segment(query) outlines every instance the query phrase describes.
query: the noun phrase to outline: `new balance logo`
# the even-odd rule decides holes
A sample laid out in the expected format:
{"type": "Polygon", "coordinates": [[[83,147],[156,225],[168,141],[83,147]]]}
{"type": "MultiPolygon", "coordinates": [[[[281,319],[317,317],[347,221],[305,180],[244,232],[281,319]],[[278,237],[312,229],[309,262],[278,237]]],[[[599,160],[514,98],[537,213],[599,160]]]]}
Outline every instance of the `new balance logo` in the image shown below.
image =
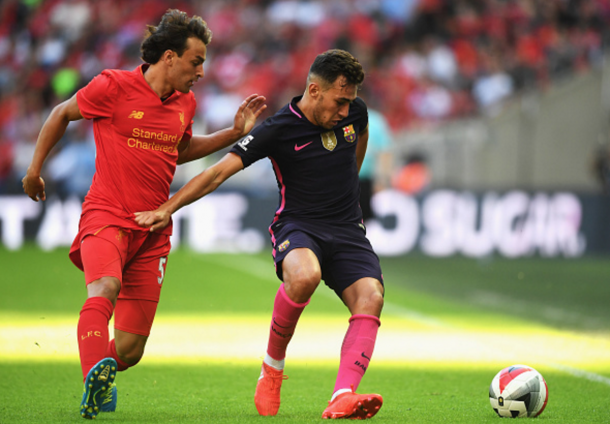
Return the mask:
{"type": "Polygon", "coordinates": [[[141,119],[143,118],[144,112],[140,111],[133,110],[128,117],[128,118],[141,119]]]}
{"type": "Polygon", "coordinates": [[[296,144],[295,143],[294,149],[295,151],[299,151],[304,148],[311,144],[312,143],[314,142],[312,141],[309,142],[303,145],[299,146],[296,144]]]}

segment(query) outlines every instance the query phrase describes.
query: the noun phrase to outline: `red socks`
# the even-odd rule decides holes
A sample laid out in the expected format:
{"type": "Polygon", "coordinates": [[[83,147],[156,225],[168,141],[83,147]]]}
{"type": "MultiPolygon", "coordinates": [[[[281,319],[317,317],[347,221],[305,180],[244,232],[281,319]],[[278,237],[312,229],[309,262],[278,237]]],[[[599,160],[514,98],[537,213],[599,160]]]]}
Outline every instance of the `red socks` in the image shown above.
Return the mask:
{"type": "Polygon", "coordinates": [[[356,391],[367,368],[373,352],[380,322],[378,317],[370,315],[358,314],[350,317],[349,322],[350,324],[344,339],[341,350],[341,357],[339,369],[334,391],[335,393],[339,390],[344,389],[352,389],[356,391]]]}
{"type": "Polygon", "coordinates": [[[113,338],[108,344],[105,357],[110,357],[116,360],[118,369],[118,371],[123,371],[137,364],[137,362],[133,363],[134,364],[129,364],[121,360],[118,356],[116,349],[115,341],[113,338]]]}
{"type": "Polygon", "coordinates": [[[275,298],[273,314],[270,328],[270,332],[267,353],[273,359],[280,361],[285,358],[287,346],[291,339],[295,330],[298,321],[303,310],[309,301],[299,304],[292,301],[287,295],[283,283],[278,290],[275,298]]]}
{"type": "Polygon", "coordinates": [[[112,302],[104,297],[93,297],[87,299],[81,310],[77,328],[77,333],[83,378],[85,378],[87,374],[94,365],[105,357],[108,346],[109,336],[108,325],[114,309],[112,302]]]}

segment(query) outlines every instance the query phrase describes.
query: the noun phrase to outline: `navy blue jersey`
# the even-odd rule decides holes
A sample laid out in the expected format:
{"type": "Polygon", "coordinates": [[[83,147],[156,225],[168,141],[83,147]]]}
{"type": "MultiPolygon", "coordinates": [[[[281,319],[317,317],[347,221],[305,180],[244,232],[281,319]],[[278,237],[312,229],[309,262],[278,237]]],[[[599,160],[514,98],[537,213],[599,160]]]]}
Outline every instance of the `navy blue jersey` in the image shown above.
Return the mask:
{"type": "Polygon", "coordinates": [[[245,168],[261,158],[270,157],[276,176],[280,197],[275,219],[288,218],[319,220],[330,222],[361,222],[362,215],[359,203],[359,191],[358,168],[356,158],[356,149],[359,133],[365,130],[368,123],[367,107],[362,99],[357,98],[350,105],[348,117],[342,120],[331,130],[315,125],[308,120],[296,104],[302,97],[298,96],[274,115],[266,120],[232,148],[231,152],[240,156],[245,168]]]}

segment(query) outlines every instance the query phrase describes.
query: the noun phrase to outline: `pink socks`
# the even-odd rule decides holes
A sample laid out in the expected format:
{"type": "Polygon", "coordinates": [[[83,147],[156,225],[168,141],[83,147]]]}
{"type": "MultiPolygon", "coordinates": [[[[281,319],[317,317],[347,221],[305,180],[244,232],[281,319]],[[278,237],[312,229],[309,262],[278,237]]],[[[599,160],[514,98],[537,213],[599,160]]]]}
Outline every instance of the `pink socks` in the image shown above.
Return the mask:
{"type": "Polygon", "coordinates": [[[270,328],[270,332],[267,351],[268,356],[277,361],[281,361],[285,358],[287,346],[293,335],[297,323],[303,310],[309,301],[299,304],[292,301],[287,295],[283,283],[278,290],[275,298],[273,314],[270,328]]]}
{"type": "MultiPolygon", "coordinates": [[[[350,324],[342,344],[340,364],[336,381],[334,392],[356,391],[368,366],[373,353],[380,321],[375,315],[355,314],[349,320],[350,324]]],[[[298,321],[303,310],[309,301],[302,304],[295,303],[287,296],[283,283],[276,294],[267,351],[266,363],[278,369],[283,369],[286,350],[295,330],[298,321]]]]}
{"type": "Polygon", "coordinates": [[[335,396],[340,389],[341,392],[350,391],[356,391],[367,368],[373,353],[380,321],[376,316],[360,314],[355,314],[349,320],[350,324],[344,339],[341,350],[341,357],[339,369],[334,391],[335,396]]]}

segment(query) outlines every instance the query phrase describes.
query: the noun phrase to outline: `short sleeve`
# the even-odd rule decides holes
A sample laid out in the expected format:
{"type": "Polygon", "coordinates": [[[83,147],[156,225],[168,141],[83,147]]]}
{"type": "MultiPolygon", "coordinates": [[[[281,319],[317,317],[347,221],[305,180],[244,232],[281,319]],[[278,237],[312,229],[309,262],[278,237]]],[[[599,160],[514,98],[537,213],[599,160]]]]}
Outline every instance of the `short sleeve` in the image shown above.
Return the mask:
{"type": "Polygon", "coordinates": [[[110,71],[106,70],[100,74],[93,78],[88,85],[81,89],[77,93],[77,100],[80,111],[82,115],[85,119],[103,118],[108,118],[112,116],[116,101],[118,86],[116,81],[110,71]]]}
{"type": "Polygon", "coordinates": [[[244,168],[261,159],[271,155],[275,140],[273,133],[273,127],[272,122],[273,118],[269,118],[259,126],[255,128],[245,137],[233,146],[231,152],[236,154],[242,158],[244,168]]]}
{"type": "Polygon", "coordinates": [[[192,139],[192,126],[194,121],[192,120],[191,120],[184,133],[182,136],[181,141],[187,141],[192,139]]]}

